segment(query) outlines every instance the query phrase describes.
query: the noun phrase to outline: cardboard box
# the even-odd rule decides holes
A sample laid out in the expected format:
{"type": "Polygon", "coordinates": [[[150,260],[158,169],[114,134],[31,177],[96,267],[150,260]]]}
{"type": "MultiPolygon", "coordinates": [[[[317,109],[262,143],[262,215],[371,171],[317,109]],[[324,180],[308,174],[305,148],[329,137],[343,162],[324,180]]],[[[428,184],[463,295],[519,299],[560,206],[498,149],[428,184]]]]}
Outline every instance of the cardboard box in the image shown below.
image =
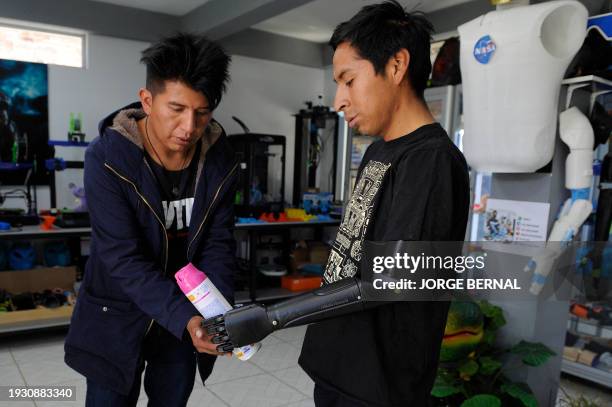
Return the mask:
{"type": "Polygon", "coordinates": [[[325,265],[326,264],[330,254],[330,248],[323,243],[317,242],[311,242],[309,245],[309,263],[316,263],[325,265]]]}
{"type": "Polygon", "coordinates": [[[305,264],[321,264],[325,267],[330,254],[330,248],[322,242],[309,242],[301,241],[295,249],[291,252],[289,269],[291,273],[298,273],[300,268],[305,264]]]}
{"type": "MultiPolygon", "coordinates": [[[[60,288],[66,290],[74,291],[74,283],[76,279],[76,266],[67,267],[40,268],[18,271],[0,271],[0,287],[14,294],[26,292],[40,292],[46,289],[60,288]]],[[[66,305],[54,309],[50,309],[40,306],[35,309],[0,313],[0,333],[68,325],[74,308],[66,305]]]]}
{"type": "Polygon", "coordinates": [[[290,258],[289,271],[293,274],[297,273],[302,264],[307,263],[309,258],[309,254],[307,245],[305,241],[299,241],[296,248],[292,250],[290,254],[290,258]]]}
{"type": "Polygon", "coordinates": [[[14,294],[25,292],[38,292],[47,289],[61,288],[65,290],[74,290],[74,283],[76,280],[76,266],[70,266],[68,267],[40,268],[18,271],[4,271],[0,272],[0,288],[14,294]]]}

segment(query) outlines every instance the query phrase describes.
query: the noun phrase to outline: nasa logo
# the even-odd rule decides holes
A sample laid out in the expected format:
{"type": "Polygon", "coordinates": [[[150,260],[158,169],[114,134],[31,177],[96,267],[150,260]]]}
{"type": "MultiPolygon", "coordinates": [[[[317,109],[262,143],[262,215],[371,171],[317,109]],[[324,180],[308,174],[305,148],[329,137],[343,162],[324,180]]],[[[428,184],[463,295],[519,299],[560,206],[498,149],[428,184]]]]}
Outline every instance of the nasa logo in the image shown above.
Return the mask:
{"type": "Polygon", "coordinates": [[[493,41],[489,35],[485,35],[478,40],[475,44],[473,54],[476,60],[482,64],[487,64],[492,56],[496,49],[496,45],[493,41]]]}

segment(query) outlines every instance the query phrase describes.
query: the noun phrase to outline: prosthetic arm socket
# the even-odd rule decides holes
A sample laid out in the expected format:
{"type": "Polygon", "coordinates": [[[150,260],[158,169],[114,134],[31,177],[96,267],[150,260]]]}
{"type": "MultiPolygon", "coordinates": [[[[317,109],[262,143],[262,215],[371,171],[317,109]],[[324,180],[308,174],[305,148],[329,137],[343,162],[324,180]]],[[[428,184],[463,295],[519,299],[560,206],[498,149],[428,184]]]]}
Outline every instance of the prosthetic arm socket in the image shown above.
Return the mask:
{"type": "Polygon", "coordinates": [[[276,330],[307,324],[365,309],[365,303],[362,293],[362,282],[356,278],[346,278],[292,298],[266,307],[258,304],[253,304],[228,311],[225,315],[204,320],[203,324],[209,335],[213,335],[213,342],[219,344],[218,350],[224,352],[230,351],[234,347],[238,347],[258,342],[276,330]]]}
{"type": "Polygon", "coordinates": [[[559,131],[561,140],[569,147],[570,152],[566,160],[566,174],[565,184],[566,188],[571,190],[587,188],[591,186],[593,175],[593,155],[594,133],[593,129],[587,117],[575,107],[572,107],[559,114],[559,131]]]}

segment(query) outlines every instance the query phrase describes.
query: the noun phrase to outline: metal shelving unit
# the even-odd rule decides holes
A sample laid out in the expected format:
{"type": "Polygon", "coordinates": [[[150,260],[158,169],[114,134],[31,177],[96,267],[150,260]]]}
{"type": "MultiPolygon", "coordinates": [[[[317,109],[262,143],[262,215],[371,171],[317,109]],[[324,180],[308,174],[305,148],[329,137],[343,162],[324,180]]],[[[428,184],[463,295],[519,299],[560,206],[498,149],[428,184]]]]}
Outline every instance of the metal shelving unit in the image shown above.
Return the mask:
{"type": "Polygon", "coordinates": [[[564,359],[562,362],[562,372],[573,375],[590,381],[604,386],[612,389],[612,373],[607,372],[603,370],[588,366],[578,363],[569,361],[564,359]]]}
{"type": "MultiPolygon", "coordinates": [[[[567,86],[565,105],[566,109],[572,106],[572,100],[575,91],[580,90],[589,93],[589,101],[588,110],[591,111],[597,99],[604,94],[612,92],[612,81],[593,75],[579,77],[566,79],[562,81],[562,85],[567,86]]],[[[612,373],[604,370],[563,359],[561,368],[562,372],[599,384],[612,389],[612,373]]],[[[568,331],[578,335],[607,340],[608,334],[612,327],[603,327],[589,320],[580,320],[572,315],[569,320],[568,331]],[[584,329],[578,330],[578,323],[583,327],[588,326],[591,332],[587,333],[584,329]]]]}
{"type": "MultiPolygon", "coordinates": [[[[0,333],[6,333],[24,330],[69,325],[72,307],[63,307],[59,309],[40,309],[0,314],[0,333]]],[[[57,239],[75,239],[79,242],[81,238],[88,238],[91,234],[91,228],[54,228],[50,230],[43,230],[38,226],[24,226],[5,232],[0,232],[0,239],[12,240],[57,239]]],[[[255,255],[253,250],[249,277],[250,281],[249,290],[235,292],[235,304],[242,304],[254,302],[264,302],[287,298],[301,294],[281,287],[265,288],[256,287],[255,281],[256,269],[254,261],[255,255]]],[[[254,250],[256,246],[253,237],[260,233],[266,233],[272,231],[281,231],[293,228],[314,228],[318,235],[324,227],[338,227],[340,220],[330,220],[328,221],[294,222],[281,222],[250,224],[235,224],[236,230],[243,230],[248,232],[254,250]]]]}
{"type": "MultiPolygon", "coordinates": [[[[612,389],[612,372],[608,372],[604,370],[563,359],[562,362],[562,372],[585,379],[612,389]]],[[[572,316],[569,321],[568,325],[572,327],[567,330],[573,334],[584,337],[597,338],[601,338],[604,340],[609,340],[609,338],[601,336],[603,331],[606,330],[606,336],[612,329],[612,327],[607,327],[594,323],[589,320],[582,320],[572,316]],[[576,330],[577,324],[581,324],[581,330],[576,330]],[[588,326],[592,334],[587,333],[586,326],[588,326]]]]}

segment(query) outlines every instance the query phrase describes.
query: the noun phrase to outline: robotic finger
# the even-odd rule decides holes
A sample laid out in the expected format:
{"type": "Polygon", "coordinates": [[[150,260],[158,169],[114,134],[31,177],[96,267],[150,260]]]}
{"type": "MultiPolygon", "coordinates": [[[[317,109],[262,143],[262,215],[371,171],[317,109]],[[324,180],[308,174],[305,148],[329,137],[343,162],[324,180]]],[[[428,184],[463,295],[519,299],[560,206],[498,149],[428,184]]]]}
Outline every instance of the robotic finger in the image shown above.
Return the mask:
{"type": "Polygon", "coordinates": [[[208,335],[213,337],[211,338],[212,343],[218,345],[216,349],[220,352],[229,352],[233,351],[234,347],[231,343],[225,329],[224,319],[224,315],[219,315],[207,319],[202,322],[202,326],[205,330],[208,335]]]}

